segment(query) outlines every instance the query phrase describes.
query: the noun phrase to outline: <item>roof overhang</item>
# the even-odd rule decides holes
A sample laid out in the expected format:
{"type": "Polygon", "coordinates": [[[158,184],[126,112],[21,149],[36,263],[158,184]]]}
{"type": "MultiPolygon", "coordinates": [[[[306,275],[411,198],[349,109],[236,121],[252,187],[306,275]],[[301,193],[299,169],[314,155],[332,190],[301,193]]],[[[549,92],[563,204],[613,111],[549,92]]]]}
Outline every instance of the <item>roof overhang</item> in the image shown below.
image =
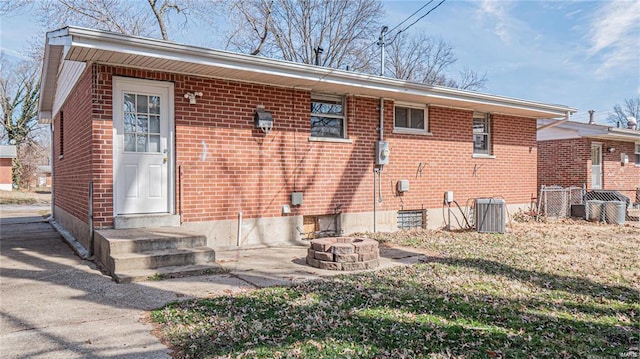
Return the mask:
{"type": "Polygon", "coordinates": [[[541,103],[438,86],[432,86],[379,76],[266,58],[179,44],[173,42],[130,36],[109,32],[73,27],[67,27],[47,34],[41,87],[43,91],[40,100],[40,115],[42,119],[52,117],[58,72],[64,60],[146,69],[214,78],[219,78],[294,88],[308,89],[315,92],[349,94],[451,107],[534,118],[565,118],[578,110],[566,106],[541,103]]]}
{"type": "Polygon", "coordinates": [[[571,133],[573,138],[586,138],[602,140],[606,140],[628,142],[640,142],[640,131],[631,129],[611,127],[605,125],[593,124],[569,121],[557,121],[542,119],[538,119],[538,131],[547,130],[552,127],[571,133]]]}

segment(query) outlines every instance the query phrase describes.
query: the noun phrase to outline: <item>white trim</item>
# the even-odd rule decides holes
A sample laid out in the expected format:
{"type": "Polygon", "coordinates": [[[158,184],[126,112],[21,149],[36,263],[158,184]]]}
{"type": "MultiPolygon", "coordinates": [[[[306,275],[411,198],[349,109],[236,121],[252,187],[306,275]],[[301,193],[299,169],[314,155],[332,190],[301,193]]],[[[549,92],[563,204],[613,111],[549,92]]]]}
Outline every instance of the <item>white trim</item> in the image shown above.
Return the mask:
{"type": "Polygon", "coordinates": [[[472,158],[487,159],[494,159],[497,157],[494,155],[488,154],[474,153],[473,155],[472,153],[472,158]]]}
{"type": "MultiPolygon", "coordinates": [[[[117,96],[119,87],[123,85],[134,85],[138,86],[159,88],[167,92],[168,120],[167,147],[167,154],[168,158],[167,163],[167,214],[176,214],[175,167],[175,133],[174,82],[148,80],[116,76],[113,76],[112,87],[112,112],[114,117],[118,109],[117,106],[121,101],[117,96]]],[[[112,174],[113,178],[113,217],[118,216],[118,195],[116,183],[117,179],[118,153],[116,146],[119,144],[117,131],[114,129],[112,138],[113,148],[112,152],[113,160],[112,174]]],[[[112,117],[112,123],[115,127],[115,122],[112,117]]]]}
{"type": "MultiPolygon", "coordinates": [[[[425,104],[410,103],[398,101],[399,102],[394,102],[393,113],[393,133],[416,134],[429,134],[429,106],[425,104]],[[423,129],[408,127],[396,127],[396,110],[398,107],[408,109],[414,109],[423,111],[423,129]]],[[[406,121],[411,121],[408,117],[406,121]]]]}
{"type": "Polygon", "coordinates": [[[480,155],[484,157],[493,155],[492,146],[493,129],[492,131],[493,123],[493,119],[490,113],[486,113],[474,111],[472,121],[472,141],[473,145],[472,152],[473,155],[480,155]],[[476,133],[473,130],[473,123],[476,119],[485,121],[486,127],[485,132],[479,134],[487,137],[486,145],[488,150],[480,152],[476,152],[475,145],[475,137],[476,133]]]}
{"type": "MultiPolygon", "coordinates": [[[[412,101],[444,106],[457,106],[489,112],[499,112],[517,116],[545,118],[564,117],[567,112],[573,113],[578,110],[569,107],[536,102],[438,86],[434,86],[360,73],[227,52],[179,44],[172,42],[75,27],[69,27],[47,33],[42,81],[43,94],[54,93],[57,80],[57,70],[63,60],[86,62],[107,62],[111,65],[130,67],[138,66],[143,63],[157,71],[176,72],[189,71],[191,75],[210,77],[233,77],[238,81],[268,81],[274,85],[310,88],[314,91],[323,92],[350,93],[355,95],[391,98],[403,101],[412,101]]],[[[40,112],[51,110],[53,99],[51,95],[44,95],[39,105],[40,112]]]]}
{"type": "MultiPolygon", "coordinates": [[[[311,132],[311,117],[318,117],[342,120],[342,137],[339,139],[348,139],[348,124],[347,115],[348,111],[347,106],[347,100],[346,95],[338,95],[322,93],[312,93],[310,99],[311,105],[309,121],[309,128],[311,132]],[[337,101],[341,101],[342,110],[342,114],[337,114],[316,112],[312,112],[314,102],[322,103],[323,101],[330,102],[337,101]]],[[[324,137],[310,136],[310,138],[326,138],[324,137]]],[[[328,138],[337,139],[334,137],[325,137],[328,138]]]]}
{"type": "Polygon", "coordinates": [[[433,136],[433,133],[430,132],[425,130],[414,129],[398,127],[394,127],[392,133],[396,134],[411,135],[429,136],[433,136]]]}
{"type": "Polygon", "coordinates": [[[346,143],[353,143],[353,140],[348,138],[342,138],[322,137],[308,137],[308,141],[311,142],[325,142],[346,143]]]}

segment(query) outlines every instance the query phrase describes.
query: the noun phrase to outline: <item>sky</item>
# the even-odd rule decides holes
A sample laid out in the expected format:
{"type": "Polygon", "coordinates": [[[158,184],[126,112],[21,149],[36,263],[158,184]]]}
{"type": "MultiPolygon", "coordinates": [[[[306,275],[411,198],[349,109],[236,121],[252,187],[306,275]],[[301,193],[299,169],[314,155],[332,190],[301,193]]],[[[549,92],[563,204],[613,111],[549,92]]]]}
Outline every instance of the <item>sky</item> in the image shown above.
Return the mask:
{"type": "MultiPolygon", "coordinates": [[[[424,33],[444,41],[452,46],[458,60],[451,70],[454,77],[466,67],[487,75],[488,82],[480,92],[546,103],[564,105],[579,109],[571,120],[588,122],[588,110],[595,110],[595,122],[604,124],[614,105],[623,103],[624,99],[640,96],[640,0],[606,1],[460,1],[448,0],[406,31],[410,34],[424,33]]],[[[0,47],[7,57],[19,58],[29,43],[44,41],[44,30],[38,25],[34,16],[28,9],[19,14],[0,18],[0,47]]],[[[386,14],[381,23],[393,28],[428,2],[426,1],[384,1],[386,14]]],[[[196,24],[176,34],[174,38],[177,42],[222,49],[221,40],[203,35],[203,28],[196,24]]],[[[405,26],[440,2],[435,0],[405,26]]],[[[374,42],[379,32],[371,35],[374,42]]]]}

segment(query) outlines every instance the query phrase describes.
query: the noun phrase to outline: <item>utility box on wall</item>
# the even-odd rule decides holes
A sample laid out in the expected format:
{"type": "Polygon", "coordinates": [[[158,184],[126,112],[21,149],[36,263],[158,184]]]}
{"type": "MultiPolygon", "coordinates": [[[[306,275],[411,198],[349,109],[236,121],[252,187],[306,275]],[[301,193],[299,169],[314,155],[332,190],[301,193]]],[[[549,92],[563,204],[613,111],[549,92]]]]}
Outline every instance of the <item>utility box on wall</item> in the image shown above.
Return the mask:
{"type": "Polygon", "coordinates": [[[397,181],[397,191],[401,193],[410,191],[409,190],[409,181],[407,180],[401,180],[397,181]]]}
{"type": "Polygon", "coordinates": [[[385,165],[389,164],[389,156],[390,154],[389,143],[385,141],[378,141],[376,142],[375,151],[376,151],[375,162],[376,165],[385,165]]]}

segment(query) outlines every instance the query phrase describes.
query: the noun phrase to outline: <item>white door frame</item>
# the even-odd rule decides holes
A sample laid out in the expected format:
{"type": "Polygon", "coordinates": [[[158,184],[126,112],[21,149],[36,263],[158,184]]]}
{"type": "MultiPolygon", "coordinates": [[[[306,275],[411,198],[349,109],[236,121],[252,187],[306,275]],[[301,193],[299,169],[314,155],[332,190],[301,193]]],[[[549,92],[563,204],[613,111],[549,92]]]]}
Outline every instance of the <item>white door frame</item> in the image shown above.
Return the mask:
{"type": "Polygon", "coordinates": [[[121,209],[118,206],[118,189],[116,184],[118,169],[120,165],[120,161],[119,157],[122,152],[124,144],[123,134],[119,132],[116,126],[115,116],[123,112],[123,102],[120,96],[123,86],[129,85],[146,87],[152,89],[159,89],[167,93],[168,119],[167,146],[166,150],[167,160],[167,210],[167,214],[175,214],[175,200],[176,196],[175,185],[175,145],[174,92],[174,84],[171,82],[150,80],[113,76],[112,99],[112,109],[114,118],[112,119],[113,129],[113,165],[112,169],[113,187],[113,216],[124,215],[128,213],[119,213],[121,209]]]}
{"type": "Polygon", "coordinates": [[[592,142],[591,147],[591,165],[590,169],[591,175],[591,189],[602,189],[603,183],[603,151],[602,153],[603,147],[602,143],[596,142],[592,142]],[[599,157],[599,165],[593,165],[593,161],[594,151],[597,147],[598,151],[599,157]],[[594,168],[597,166],[599,170],[599,177],[597,183],[594,180],[594,168]]]}

